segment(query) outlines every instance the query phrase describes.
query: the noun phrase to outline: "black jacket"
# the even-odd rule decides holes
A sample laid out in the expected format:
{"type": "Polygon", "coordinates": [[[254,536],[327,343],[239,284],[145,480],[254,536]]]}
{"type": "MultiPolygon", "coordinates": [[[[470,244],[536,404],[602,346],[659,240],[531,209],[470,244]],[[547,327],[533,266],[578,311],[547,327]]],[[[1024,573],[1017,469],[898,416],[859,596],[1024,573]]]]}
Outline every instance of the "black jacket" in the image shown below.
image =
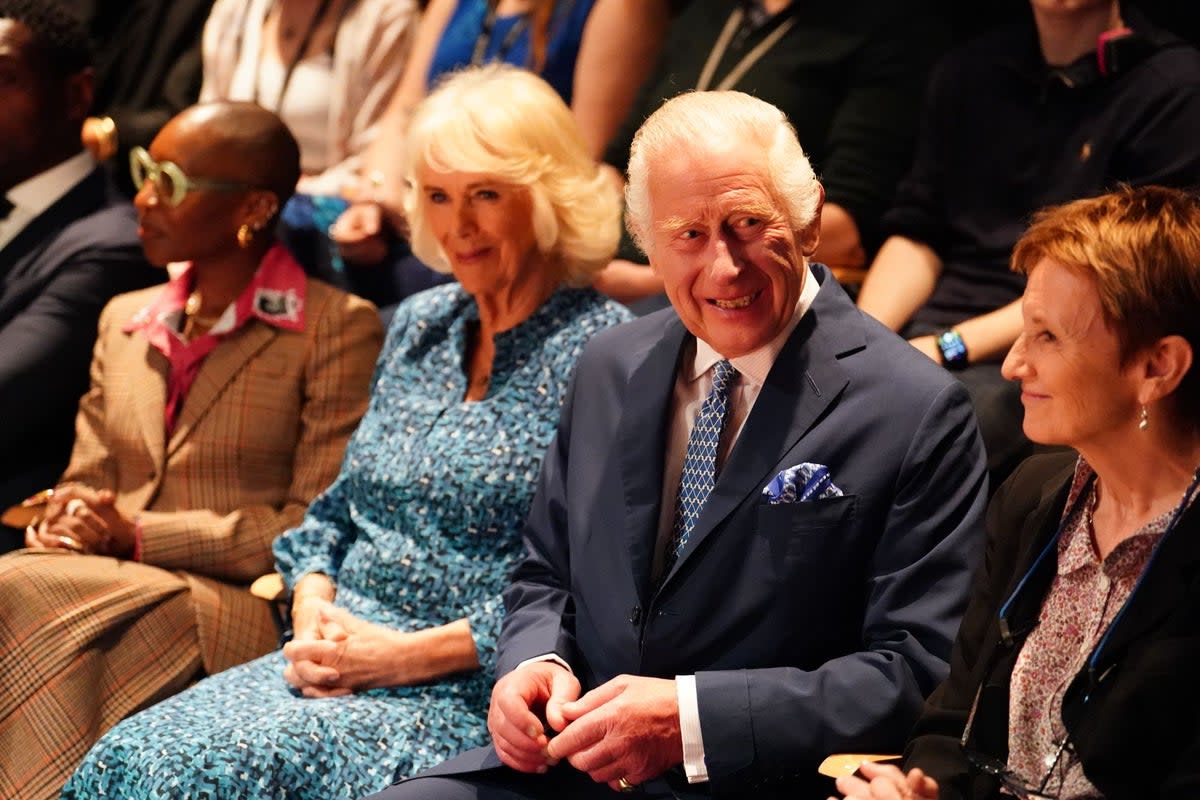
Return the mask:
{"type": "MultiPolygon", "coordinates": [[[[1114,626],[1093,680],[1083,671],[1074,678],[1063,699],[1063,719],[1088,779],[1110,800],[1141,800],[1200,797],[1200,600],[1200,504],[1194,504],[1166,540],[1127,609],[1114,626]]],[[[1007,756],[1009,680],[1019,647],[1020,633],[1034,625],[1058,565],[1053,548],[1013,605],[1008,621],[1018,643],[1007,647],[1001,640],[997,612],[1058,527],[1073,472],[1074,453],[1036,456],[1026,461],[997,492],[989,508],[987,550],[955,646],[949,677],[931,696],[907,750],[905,768],[920,767],[940,781],[943,799],[977,800],[998,797],[994,779],[970,774],[959,743],[975,692],[983,684],[972,736],[975,749],[1003,758],[1007,756]]]]}

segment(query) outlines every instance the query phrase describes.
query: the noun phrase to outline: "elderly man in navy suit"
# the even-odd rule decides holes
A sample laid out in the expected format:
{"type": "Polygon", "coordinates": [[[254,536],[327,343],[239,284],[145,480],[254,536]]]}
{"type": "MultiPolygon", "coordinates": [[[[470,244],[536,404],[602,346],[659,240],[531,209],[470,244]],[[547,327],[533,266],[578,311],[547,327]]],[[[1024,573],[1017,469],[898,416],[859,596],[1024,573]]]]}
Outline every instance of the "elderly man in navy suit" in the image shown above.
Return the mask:
{"type": "Polygon", "coordinates": [[[968,397],[955,379],[856,308],[824,266],[808,261],[817,244],[823,190],[781,111],[738,92],[693,92],[667,102],[645,122],[633,144],[627,199],[630,225],[664,282],[673,307],[596,335],[579,362],[527,525],[527,556],[511,577],[489,720],[493,743],[393,786],[376,798],[607,798],[624,791],[638,797],[814,798],[831,794],[814,770],[824,755],[834,751],[898,751],[927,694],[943,677],[979,548],[987,483],[985,457],[968,397]]]}
{"type": "MultiPolygon", "coordinates": [[[[0,510],[56,482],[71,451],[78,400],[88,386],[88,371],[100,310],[117,293],[147,286],[166,276],[144,262],[136,233],[137,225],[132,205],[117,193],[80,142],[81,125],[92,102],[93,81],[86,31],[56,0],[0,0],[0,510]]],[[[0,536],[0,553],[24,545],[21,536],[0,536]]]]}

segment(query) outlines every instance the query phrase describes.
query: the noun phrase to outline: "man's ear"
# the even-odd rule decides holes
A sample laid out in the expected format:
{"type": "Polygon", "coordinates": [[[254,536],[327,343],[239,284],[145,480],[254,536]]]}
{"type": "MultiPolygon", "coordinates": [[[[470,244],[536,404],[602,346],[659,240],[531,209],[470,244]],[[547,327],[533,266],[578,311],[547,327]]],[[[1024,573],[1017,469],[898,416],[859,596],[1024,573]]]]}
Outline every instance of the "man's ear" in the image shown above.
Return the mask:
{"type": "Polygon", "coordinates": [[[1144,405],[1150,404],[1175,392],[1192,366],[1194,355],[1191,345],[1184,337],[1177,335],[1168,335],[1151,344],[1140,357],[1141,385],[1139,392],[1139,402],[1144,405]]]}
{"type": "Polygon", "coordinates": [[[95,74],[93,68],[89,67],[67,77],[65,85],[65,108],[68,118],[78,122],[81,127],[83,122],[91,113],[95,92],[95,74]]]}
{"type": "Polygon", "coordinates": [[[798,232],[798,243],[802,253],[806,258],[810,258],[815,254],[821,238],[821,221],[825,197],[824,188],[819,185],[820,195],[818,199],[814,216],[807,228],[802,231],[798,232]]]}

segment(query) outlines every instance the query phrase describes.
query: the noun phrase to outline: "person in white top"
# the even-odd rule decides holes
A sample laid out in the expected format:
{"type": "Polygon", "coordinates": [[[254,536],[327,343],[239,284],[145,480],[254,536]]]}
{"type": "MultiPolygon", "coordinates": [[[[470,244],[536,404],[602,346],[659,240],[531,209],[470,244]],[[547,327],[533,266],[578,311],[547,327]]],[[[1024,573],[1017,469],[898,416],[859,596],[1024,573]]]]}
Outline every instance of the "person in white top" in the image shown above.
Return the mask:
{"type": "Polygon", "coordinates": [[[339,195],[357,182],[361,155],[377,134],[381,117],[402,76],[420,13],[417,0],[217,0],[206,23],[203,39],[203,81],[199,100],[251,100],[279,114],[300,143],[302,175],[297,190],[310,194],[339,195]]]}

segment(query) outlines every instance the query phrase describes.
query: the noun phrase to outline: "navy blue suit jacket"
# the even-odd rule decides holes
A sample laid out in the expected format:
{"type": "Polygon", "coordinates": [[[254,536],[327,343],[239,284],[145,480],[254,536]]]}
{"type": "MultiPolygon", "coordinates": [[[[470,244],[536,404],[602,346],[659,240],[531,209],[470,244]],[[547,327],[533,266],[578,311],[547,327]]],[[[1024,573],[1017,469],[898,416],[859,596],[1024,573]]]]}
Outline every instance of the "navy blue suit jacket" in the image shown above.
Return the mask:
{"type": "MultiPolygon", "coordinates": [[[[505,592],[507,614],[500,641],[498,672],[504,674],[526,659],[553,651],[570,663],[586,691],[622,673],[664,677],[695,673],[709,785],[672,784],[681,798],[691,792],[800,797],[817,790],[816,765],[832,751],[899,751],[928,694],[943,678],[982,542],[986,483],[984,452],[966,391],[947,372],[857,309],[823,266],[815,265],[822,287],[774,365],[688,541],[657,593],[650,576],[661,502],[665,440],[677,367],[689,333],[670,309],[606,330],[592,340],[581,357],[555,439],[549,448],[526,530],[527,554],[505,592]],[[826,464],[843,497],[784,505],[767,505],[761,491],[778,472],[803,461],[826,464]]],[[[444,764],[452,770],[494,766],[499,760],[487,748],[444,764]]]]}
{"type": "MultiPolygon", "coordinates": [[[[101,309],[112,296],[165,280],[165,272],[146,264],[136,233],[136,217],[130,202],[118,194],[98,167],[0,249],[0,510],[39,490],[54,485],[68,462],[74,435],[74,421],[79,399],[88,387],[88,372],[101,309]]],[[[12,536],[0,539],[0,553],[9,548],[12,536]]]]}

